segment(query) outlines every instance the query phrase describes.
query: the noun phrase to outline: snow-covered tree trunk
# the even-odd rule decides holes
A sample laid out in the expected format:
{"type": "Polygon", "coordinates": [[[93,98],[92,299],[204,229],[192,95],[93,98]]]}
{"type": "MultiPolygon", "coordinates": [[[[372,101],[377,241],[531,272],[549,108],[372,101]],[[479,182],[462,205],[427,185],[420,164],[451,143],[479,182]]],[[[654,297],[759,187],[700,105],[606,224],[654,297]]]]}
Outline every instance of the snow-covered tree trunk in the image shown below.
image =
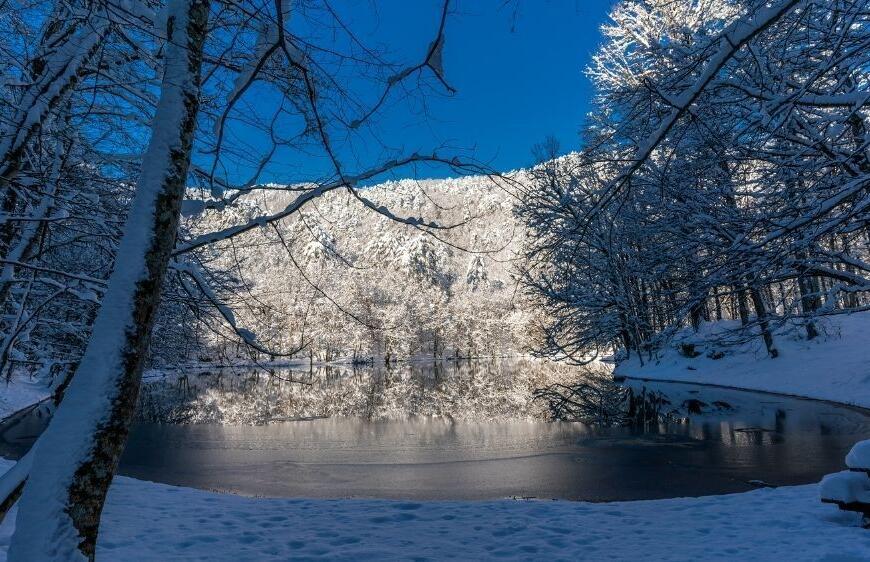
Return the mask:
{"type": "Polygon", "coordinates": [[[756,311],[756,316],[764,343],[769,356],[772,358],[778,357],[779,353],[775,346],[772,333],[767,318],[767,309],[762,295],[760,291],[757,287],[751,287],[749,291],[752,301],[756,311]]]}
{"type": "Polygon", "coordinates": [[[152,137],[142,167],[112,275],[87,348],[60,408],[36,446],[33,468],[21,498],[16,527],[9,551],[10,561],[94,559],[101,510],[119,458],[125,444],[138,393],[142,366],[163,281],[176,236],[199,104],[199,78],[208,11],[208,0],[171,0],[168,9],[163,86],[152,129],[152,137]]]}

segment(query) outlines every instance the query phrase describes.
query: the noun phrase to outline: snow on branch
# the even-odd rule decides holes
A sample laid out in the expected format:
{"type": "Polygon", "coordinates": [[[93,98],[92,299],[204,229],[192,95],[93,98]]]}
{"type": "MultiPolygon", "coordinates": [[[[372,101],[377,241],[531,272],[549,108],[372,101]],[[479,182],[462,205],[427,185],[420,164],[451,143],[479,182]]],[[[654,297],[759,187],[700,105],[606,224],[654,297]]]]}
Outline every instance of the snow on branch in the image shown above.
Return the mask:
{"type": "Polygon", "coordinates": [[[807,4],[809,0],[782,0],[760,8],[747,16],[739,18],[725,29],[714,42],[720,47],[709,57],[705,66],[694,81],[678,95],[668,96],[667,101],[673,108],[661,121],[657,129],[638,145],[628,165],[610,182],[604,192],[604,196],[590,209],[589,216],[594,216],[604,206],[621,192],[635,172],[642,167],[658,145],[663,141],[676,123],[689,109],[728,61],[749,41],[790,11],[807,4]]]}
{"type": "MultiPolygon", "coordinates": [[[[353,188],[362,182],[379,176],[391,170],[415,163],[432,162],[447,164],[457,169],[472,170],[480,169],[476,165],[455,159],[445,160],[436,154],[426,155],[413,154],[403,158],[386,162],[378,166],[356,175],[344,177],[336,181],[313,187],[301,193],[281,211],[256,217],[241,225],[236,225],[217,231],[198,236],[179,246],[174,252],[175,256],[186,253],[201,247],[228,239],[248,231],[261,227],[288,217],[302,209],[309,202],[331,191],[342,188],[353,188]]],[[[401,222],[411,223],[410,219],[403,220],[396,217],[401,222]]],[[[372,206],[379,212],[378,207],[369,201],[372,206]]],[[[420,226],[419,222],[414,226],[420,226]]]]}
{"type": "Polygon", "coordinates": [[[272,357],[289,357],[297,354],[306,347],[304,343],[294,349],[285,352],[269,349],[258,342],[256,334],[249,329],[239,326],[233,310],[220,299],[207,281],[199,268],[192,264],[176,262],[172,263],[172,269],[184,275],[180,278],[185,289],[191,295],[196,292],[202,294],[214,307],[232,330],[247,346],[272,357]],[[184,276],[193,281],[195,288],[186,280],[184,276]]]}

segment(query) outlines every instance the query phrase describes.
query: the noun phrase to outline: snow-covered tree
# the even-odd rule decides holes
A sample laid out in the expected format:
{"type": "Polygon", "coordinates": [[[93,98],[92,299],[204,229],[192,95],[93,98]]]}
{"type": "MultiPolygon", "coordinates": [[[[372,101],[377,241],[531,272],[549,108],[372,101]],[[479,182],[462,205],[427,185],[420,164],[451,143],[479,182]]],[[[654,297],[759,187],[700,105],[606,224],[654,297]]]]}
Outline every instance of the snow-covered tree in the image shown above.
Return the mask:
{"type": "Polygon", "coordinates": [[[709,319],[740,319],[741,337],[759,334],[772,358],[779,353],[773,337],[774,324],[792,320],[803,323],[808,339],[817,335],[813,317],[866,308],[870,279],[867,261],[868,143],[866,133],[868,93],[867,72],[868,13],[864,2],[840,1],[727,2],[638,0],[618,3],[604,32],[605,40],[588,71],[596,90],[596,108],[584,130],[585,150],[574,158],[539,165],[519,213],[530,229],[528,289],[552,317],[543,325],[541,351],[579,361],[603,347],[619,347],[646,357],[684,325],[696,329],[709,319]]]}

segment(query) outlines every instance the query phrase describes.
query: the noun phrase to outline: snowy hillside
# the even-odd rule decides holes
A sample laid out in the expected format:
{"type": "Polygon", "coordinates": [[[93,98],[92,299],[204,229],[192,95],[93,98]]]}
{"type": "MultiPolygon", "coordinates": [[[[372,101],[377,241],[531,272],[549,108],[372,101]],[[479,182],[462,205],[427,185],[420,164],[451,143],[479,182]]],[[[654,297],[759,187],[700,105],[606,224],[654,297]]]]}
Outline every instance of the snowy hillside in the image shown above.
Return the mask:
{"type": "MultiPolygon", "coordinates": [[[[524,310],[516,280],[516,256],[522,244],[522,230],[513,217],[513,200],[504,187],[483,176],[438,180],[405,180],[388,182],[362,191],[367,200],[397,216],[439,225],[428,233],[378,214],[344,191],[330,192],[279,225],[257,229],[220,246],[213,263],[251,282],[234,307],[237,317],[271,348],[290,349],[304,340],[309,351],[322,360],[381,357],[399,358],[417,355],[460,356],[513,354],[523,349],[528,330],[529,313],[524,310]]],[[[197,230],[208,231],[238,223],[262,213],[273,213],[285,207],[298,193],[274,187],[238,202],[232,212],[206,214],[197,221],[197,230]]]]}
{"type": "Polygon", "coordinates": [[[615,370],[615,374],[635,378],[695,382],[766,391],[834,401],[869,408],[870,404],[870,351],[866,344],[870,339],[870,313],[865,312],[819,320],[820,337],[809,341],[803,336],[802,325],[788,325],[775,332],[780,353],[774,360],[768,356],[759,337],[738,345],[724,346],[720,343],[740,325],[735,322],[705,323],[697,334],[687,328],[654,357],[641,364],[636,355],[620,363],[615,370]]]}

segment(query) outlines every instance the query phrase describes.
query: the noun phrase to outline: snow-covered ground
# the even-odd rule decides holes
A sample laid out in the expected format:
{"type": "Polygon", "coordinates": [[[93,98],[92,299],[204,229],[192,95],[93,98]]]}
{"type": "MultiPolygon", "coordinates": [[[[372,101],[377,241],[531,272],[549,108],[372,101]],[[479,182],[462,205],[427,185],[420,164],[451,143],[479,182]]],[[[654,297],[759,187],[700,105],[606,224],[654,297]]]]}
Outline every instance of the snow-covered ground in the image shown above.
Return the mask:
{"type": "Polygon", "coordinates": [[[28,377],[22,377],[14,376],[9,382],[4,379],[0,383],[0,420],[26,407],[42,400],[50,395],[50,390],[45,383],[34,380],[28,377]]]}
{"type": "Polygon", "coordinates": [[[818,327],[822,335],[811,341],[802,338],[802,327],[792,326],[775,334],[775,344],[781,355],[775,359],[769,359],[759,336],[737,347],[726,348],[706,342],[736,327],[731,323],[708,323],[697,335],[687,331],[684,337],[678,337],[658,358],[641,366],[636,356],[619,364],[614,374],[636,378],[706,383],[828,400],[870,408],[870,311],[844,316],[835,316],[818,321],[818,327]],[[697,357],[689,358],[679,352],[680,344],[685,342],[696,344],[697,357]],[[717,351],[724,352],[724,356],[718,359],[710,357],[717,351]]]}
{"type": "MultiPolygon", "coordinates": [[[[698,561],[703,560],[814,560],[853,562],[870,560],[870,532],[858,528],[855,516],[819,502],[817,485],[760,490],[742,494],[694,498],[596,504],[559,501],[413,502],[373,500],[254,499],[120,478],[113,484],[103,516],[97,558],[105,561],[348,559],[488,559],[497,558],[571,560],[581,559],[698,561]]],[[[4,560],[15,517],[13,510],[0,527],[0,561],[4,560]]],[[[0,460],[0,472],[10,464],[0,460]]]]}

